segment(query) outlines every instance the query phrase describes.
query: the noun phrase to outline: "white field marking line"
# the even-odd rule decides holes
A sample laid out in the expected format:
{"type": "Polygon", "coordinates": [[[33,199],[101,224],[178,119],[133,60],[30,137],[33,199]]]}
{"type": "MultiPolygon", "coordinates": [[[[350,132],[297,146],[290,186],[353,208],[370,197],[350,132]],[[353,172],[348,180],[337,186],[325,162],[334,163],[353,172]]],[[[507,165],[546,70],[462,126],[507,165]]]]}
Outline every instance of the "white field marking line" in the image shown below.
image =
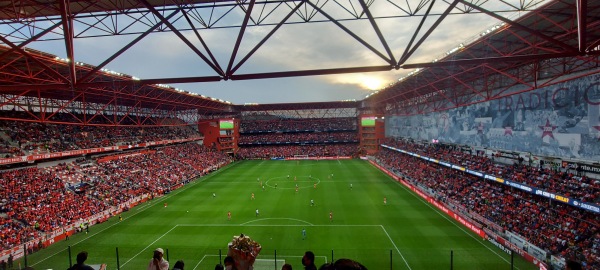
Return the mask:
{"type": "MultiPolygon", "coordinates": [[[[239,226],[262,227],[296,227],[305,226],[307,225],[297,224],[298,225],[292,224],[269,224],[271,225],[265,224],[248,224],[255,221],[245,222],[247,223],[237,224],[177,224],[176,227],[232,227],[239,226]]],[[[374,225],[368,225],[347,224],[343,225],[329,224],[317,225],[319,224],[312,224],[305,221],[308,225],[316,227],[378,227],[383,225],[372,224],[374,225]]],[[[277,218],[267,218],[270,219],[279,219],[277,218]]],[[[268,219],[261,219],[256,221],[264,220],[268,219]]]]}
{"type": "MultiPolygon", "coordinates": [[[[204,258],[209,257],[218,257],[222,255],[217,255],[205,254],[196,265],[193,269],[194,270],[204,261],[204,258]]],[[[291,256],[277,256],[277,258],[301,258],[304,256],[293,256],[289,255],[291,256]]],[[[274,261],[275,259],[275,257],[271,256],[267,256],[265,255],[261,256],[260,253],[256,259],[259,260],[272,260],[270,259],[262,259],[259,257],[272,257],[274,261]]],[[[324,262],[327,263],[327,256],[315,256],[315,258],[322,258],[326,261],[324,262]]]]}
{"type": "MultiPolygon", "coordinates": [[[[267,220],[289,220],[301,222],[305,223],[309,225],[313,226],[315,225],[311,223],[306,221],[292,218],[261,218],[263,219],[258,219],[249,221],[241,224],[239,225],[247,225],[251,223],[256,222],[267,220]]],[[[301,225],[292,225],[295,226],[303,226],[301,225]]],[[[257,225],[253,225],[251,226],[255,226],[257,225]]],[[[279,226],[281,225],[276,225],[279,226]]]]}
{"type": "Polygon", "coordinates": [[[296,166],[301,167],[307,167],[312,166],[316,166],[319,164],[301,164],[296,166]]]}
{"type": "Polygon", "coordinates": [[[176,225],[173,227],[155,240],[146,247],[132,257],[124,263],[119,266],[123,267],[124,266],[129,262],[146,250],[152,245],[154,244],[169,233],[178,226],[176,225]]]}
{"type": "Polygon", "coordinates": [[[319,224],[313,224],[306,221],[290,218],[262,218],[264,219],[259,219],[239,224],[177,224],[176,227],[235,227],[239,226],[260,227],[297,227],[309,225],[315,227],[378,227],[383,225],[369,224],[363,224],[365,225],[357,224],[347,224],[343,225],[329,224],[317,225],[319,224]],[[272,220],[274,219],[278,219],[295,220],[306,223],[306,225],[298,224],[287,224],[283,225],[273,224],[251,224],[249,223],[265,220],[272,220]]]}
{"type": "Polygon", "coordinates": [[[224,185],[235,184],[247,184],[258,185],[260,186],[258,182],[256,181],[230,181],[232,182],[226,181],[228,182],[214,182],[211,184],[220,184],[224,185]]]}
{"type": "MultiPolygon", "coordinates": [[[[315,225],[305,221],[296,219],[288,218],[267,218],[263,219],[257,220],[241,224],[177,224],[172,228],[159,237],[154,241],[120,266],[122,267],[146,250],[152,245],[158,241],[169,233],[173,230],[178,227],[211,227],[217,226],[222,227],[229,226],[227,227],[238,226],[269,227],[277,226],[282,227],[293,227],[304,226],[302,225],[247,225],[248,223],[263,220],[283,219],[304,222],[312,226],[335,227],[372,227],[377,226],[383,229],[388,238],[396,249],[405,262],[409,269],[411,269],[400,251],[385,229],[382,225],[354,225],[350,224],[346,225],[315,225]]],[[[195,265],[194,270],[199,266],[204,259],[209,256],[221,256],[219,255],[207,255],[205,254],[199,262],[195,265]]],[[[327,264],[327,256],[314,256],[320,258],[324,258],[327,264]]],[[[292,257],[303,257],[301,256],[281,256],[281,258],[292,257]]]]}
{"type": "MultiPolygon", "coordinates": [[[[276,227],[274,226],[281,227],[292,227],[313,226],[320,226],[318,225],[309,224],[305,225],[292,225],[288,224],[286,225],[274,225],[258,224],[254,225],[244,224],[178,224],[179,227],[237,227],[241,226],[258,227],[276,227]]],[[[341,226],[343,225],[338,225],[341,226]]]]}
{"type": "Polygon", "coordinates": [[[338,158],[337,160],[338,164],[341,165],[343,164],[341,162],[338,158]]]}
{"type": "MultiPolygon", "coordinates": [[[[193,269],[193,270],[197,269],[200,264],[201,264],[205,257],[206,259],[207,255],[204,255],[201,260],[197,263],[193,269]]],[[[215,255],[213,256],[217,256],[219,255],[215,255]]]]}
{"type": "MultiPolygon", "coordinates": [[[[207,179],[222,171],[220,170],[205,177],[195,180],[190,184],[185,186],[182,188],[177,190],[166,196],[161,197],[152,203],[152,201],[148,204],[140,206],[135,207],[131,210],[139,210],[139,212],[133,214],[123,219],[124,221],[135,216],[148,209],[149,207],[159,203],[163,200],[168,196],[178,194],[184,191],[200,182],[202,182],[207,179]]],[[[121,223],[122,221],[111,225],[93,234],[86,238],[82,239],[71,246],[75,246],[80,243],[106,230],[111,228],[116,225],[121,223]]],[[[53,254],[31,265],[31,266],[35,266],[40,263],[68,249],[69,248],[65,248],[60,250],[53,254]]],[[[222,170],[230,168],[232,166],[228,166],[222,170]]]]}
{"type": "MultiPolygon", "coordinates": [[[[273,256],[268,256],[264,255],[262,256],[259,254],[256,260],[261,260],[270,261],[275,260],[275,257],[273,256]],[[262,257],[267,257],[267,259],[262,259],[262,257]]],[[[279,260],[279,258],[303,258],[303,256],[299,256],[287,255],[285,256],[277,256],[278,259],[276,260],[279,260]]],[[[323,258],[326,264],[327,262],[328,264],[328,260],[327,256],[316,256],[315,254],[315,258],[323,258]]],[[[219,256],[217,255],[207,255],[210,256],[219,256]]],[[[283,260],[284,262],[286,261],[284,260],[283,260]]]]}
{"type": "Polygon", "coordinates": [[[390,236],[387,231],[383,226],[384,225],[379,225],[381,228],[385,233],[390,241],[397,251],[400,256],[407,266],[409,270],[411,269],[411,268],[408,263],[404,256],[402,254],[397,246],[393,240],[390,236]]]}
{"type": "Polygon", "coordinates": [[[151,206],[153,206],[153,204],[145,204],[138,207],[135,207],[134,209],[139,212],[140,211],[142,211],[151,206]]]}
{"type": "MultiPolygon", "coordinates": [[[[310,176],[299,176],[305,178],[309,178],[309,180],[291,180],[289,181],[293,181],[296,183],[314,183],[313,179],[314,180],[318,180],[317,185],[324,181],[322,181],[318,178],[310,176]]],[[[277,179],[286,178],[285,182],[286,181],[288,181],[287,176],[282,176],[280,177],[275,177],[265,180],[267,181],[263,184],[266,186],[271,188],[276,189],[276,187],[272,185],[269,184],[269,181],[277,179]]],[[[311,188],[311,186],[299,186],[298,188],[300,189],[311,188]]],[[[278,189],[295,189],[295,187],[282,187],[278,189]]]]}
{"type": "MultiPolygon", "coordinates": [[[[435,208],[428,203],[422,198],[413,193],[412,190],[410,190],[402,184],[390,177],[388,176],[390,180],[394,181],[395,182],[410,193],[411,195],[433,210],[439,215],[441,216],[469,236],[496,255],[501,259],[506,262],[510,264],[510,262],[492,249],[484,244],[480,240],[469,233],[461,226],[454,222],[447,216],[443,214],[436,208],[435,208]]],[[[521,269],[519,268],[515,266],[516,269],[521,269]]]]}
{"type": "MultiPolygon", "coordinates": [[[[281,256],[277,256],[277,258],[301,258],[304,256],[288,255],[283,255],[281,256]]],[[[261,259],[264,260],[275,259],[275,257],[270,255],[262,255],[262,256],[259,254],[257,258],[257,260],[260,259],[259,257],[267,257],[267,259],[261,259]]],[[[316,256],[315,254],[315,258],[324,258],[326,262],[327,260],[327,256],[316,256]]],[[[205,255],[208,256],[219,256],[217,255],[205,255]]]]}

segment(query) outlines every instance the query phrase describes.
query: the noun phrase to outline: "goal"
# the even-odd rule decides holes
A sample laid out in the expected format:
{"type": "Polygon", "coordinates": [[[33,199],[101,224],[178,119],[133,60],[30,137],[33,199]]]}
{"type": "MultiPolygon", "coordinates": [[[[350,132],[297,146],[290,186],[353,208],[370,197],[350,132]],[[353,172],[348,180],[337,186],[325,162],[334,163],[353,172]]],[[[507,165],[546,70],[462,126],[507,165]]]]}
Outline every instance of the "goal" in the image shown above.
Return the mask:
{"type": "Polygon", "coordinates": [[[253,268],[255,270],[264,270],[281,269],[281,266],[287,261],[280,259],[275,260],[273,259],[256,259],[254,263],[253,268]]]}

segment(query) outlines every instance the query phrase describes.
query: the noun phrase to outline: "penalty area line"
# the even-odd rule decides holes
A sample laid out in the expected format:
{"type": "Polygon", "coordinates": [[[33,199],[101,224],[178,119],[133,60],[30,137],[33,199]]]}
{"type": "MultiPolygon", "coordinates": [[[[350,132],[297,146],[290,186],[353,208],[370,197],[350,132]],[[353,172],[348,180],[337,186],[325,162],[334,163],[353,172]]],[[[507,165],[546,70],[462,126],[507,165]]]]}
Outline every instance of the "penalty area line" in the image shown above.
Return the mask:
{"type": "Polygon", "coordinates": [[[143,252],[147,250],[150,246],[154,245],[154,244],[165,236],[178,226],[179,225],[176,225],[173,227],[155,240],[139,252],[136,254],[131,258],[121,265],[121,267],[124,266],[139,255],[143,252]]]}
{"type": "Polygon", "coordinates": [[[387,236],[390,241],[407,266],[409,270],[411,270],[411,268],[408,263],[407,261],[393,240],[390,236],[387,231],[383,226],[384,225],[379,225],[384,232],[387,236]]]}

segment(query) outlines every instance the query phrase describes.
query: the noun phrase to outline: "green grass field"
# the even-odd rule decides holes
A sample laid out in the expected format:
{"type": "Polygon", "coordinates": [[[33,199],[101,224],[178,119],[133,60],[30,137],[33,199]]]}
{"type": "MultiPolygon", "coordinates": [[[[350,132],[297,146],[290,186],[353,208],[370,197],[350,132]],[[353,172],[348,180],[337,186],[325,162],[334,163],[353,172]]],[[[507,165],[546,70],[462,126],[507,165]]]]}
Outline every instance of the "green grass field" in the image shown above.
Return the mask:
{"type": "MultiPolygon", "coordinates": [[[[233,164],[167,195],[142,204],[123,214],[124,220],[119,222],[116,216],[104,223],[91,227],[89,234],[80,233],[27,257],[27,264],[37,269],[65,269],[69,266],[68,245],[74,258],[78,252],[84,250],[89,252],[88,264],[106,263],[109,269],[117,269],[117,259],[121,269],[145,269],[156,247],[167,249],[170,265],[181,258],[185,261],[186,269],[212,269],[227,252],[227,245],[234,235],[244,233],[261,244],[263,249],[257,259],[266,261],[266,269],[279,269],[284,260],[296,269],[302,269],[301,260],[304,251],[310,250],[316,253],[316,266],[341,258],[355,259],[371,269],[450,269],[452,251],[453,269],[511,269],[510,256],[472,233],[431,206],[367,162],[362,160],[332,161],[246,161],[233,164]],[[307,230],[307,238],[302,240],[302,228],[307,230]],[[227,211],[232,212],[232,220],[227,219],[227,211]],[[333,221],[329,219],[329,211],[333,211],[333,221]],[[276,268],[273,262],[275,257],[279,260],[276,268]],[[383,197],[387,197],[387,205],[383,204],[383,197]],[[251,200],[251,193],[255,193],[255,200],[251,200]],[[254,215],[257,208],[261,216],[254,215]],[[259,185],[262,180],[265,190],[259,185]]],[[[516,255],[514,261],[515,269],[537,269],[516,255]]]]}

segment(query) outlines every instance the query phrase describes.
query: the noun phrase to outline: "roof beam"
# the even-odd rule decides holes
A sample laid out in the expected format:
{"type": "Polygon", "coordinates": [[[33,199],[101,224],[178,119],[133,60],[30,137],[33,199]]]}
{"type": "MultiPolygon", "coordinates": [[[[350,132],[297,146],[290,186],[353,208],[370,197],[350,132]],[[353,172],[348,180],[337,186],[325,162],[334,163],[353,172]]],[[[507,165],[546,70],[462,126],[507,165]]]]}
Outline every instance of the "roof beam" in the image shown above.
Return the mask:
{"type": "Polygon", "coordinates": [[[352,73],[373,72],[384,71],[389,71],[395,68],[389,64],[385,66],[356,67],[344,68],[323,69],[313,70],[291,71],[276,72],[247,74],[232,75],[230,79],[235,80],[240,80],[263,79],[273,78],[296,77],[304,76],[325,75],[337,74],[352,73]]]}

